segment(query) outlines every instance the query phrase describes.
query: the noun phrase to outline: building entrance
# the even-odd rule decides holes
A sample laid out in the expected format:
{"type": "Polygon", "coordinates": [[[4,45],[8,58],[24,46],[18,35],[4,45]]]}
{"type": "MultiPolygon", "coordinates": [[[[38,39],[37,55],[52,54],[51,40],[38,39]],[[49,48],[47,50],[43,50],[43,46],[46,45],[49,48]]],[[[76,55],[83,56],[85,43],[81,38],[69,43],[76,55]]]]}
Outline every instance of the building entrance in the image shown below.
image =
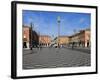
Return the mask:
{"type": "Polygon", "coordinates": [[[26,42],[23,42],[23,48],[27,48],[27,46],[26,42]]]}

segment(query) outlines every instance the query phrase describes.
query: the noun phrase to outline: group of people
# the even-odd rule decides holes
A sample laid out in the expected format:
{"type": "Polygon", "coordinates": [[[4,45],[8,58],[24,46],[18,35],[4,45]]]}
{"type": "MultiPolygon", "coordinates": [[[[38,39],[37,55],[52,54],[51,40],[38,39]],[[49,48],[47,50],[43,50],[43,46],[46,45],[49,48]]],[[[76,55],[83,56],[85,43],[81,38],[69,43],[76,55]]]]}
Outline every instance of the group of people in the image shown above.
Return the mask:
{"type": "Polygon", "coordinates": [[[75,42],[73,42],[72,45],[72,50],[75,46],[74,47],[75,43],[75,42]]]}
{"type": "MultiPolygon", "coordinates": [[[[40,51],[42,47],[40,46],[42,45],[36,45],[35,47],[39,49],[40,51]]],[[[34,45],[30,45],[30,50],[32,50],[33,46],[34,45]]]]}

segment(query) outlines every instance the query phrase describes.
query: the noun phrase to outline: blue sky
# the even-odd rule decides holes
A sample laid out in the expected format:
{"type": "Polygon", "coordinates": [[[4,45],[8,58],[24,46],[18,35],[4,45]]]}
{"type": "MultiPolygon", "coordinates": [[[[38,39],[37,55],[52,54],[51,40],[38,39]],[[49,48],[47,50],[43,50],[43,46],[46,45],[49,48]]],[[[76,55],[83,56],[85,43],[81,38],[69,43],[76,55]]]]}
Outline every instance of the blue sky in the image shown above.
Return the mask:
{"type": "Polygon", "coordinates": [[[33,29],[37,31],[39,33],[43,35],[50,35],[52,37],[56,37],[58,33],[58,27],[57,18],[59,15],[61,20],[60,25],[60,35],[69,35],[67,36],[74,34],[74,31],[77,31],[88,28],[91,26],[91,14],[87,13],[83,13],[67,12],[53,12],[49,11],[51,12],[43,11],[35,11],[27,10],[23,10],[23,14],[22,12],[23,16],[22,15],[23,19],[23,25],[27,25],[30,26],[31,21],[34,25],[33,29]]]}

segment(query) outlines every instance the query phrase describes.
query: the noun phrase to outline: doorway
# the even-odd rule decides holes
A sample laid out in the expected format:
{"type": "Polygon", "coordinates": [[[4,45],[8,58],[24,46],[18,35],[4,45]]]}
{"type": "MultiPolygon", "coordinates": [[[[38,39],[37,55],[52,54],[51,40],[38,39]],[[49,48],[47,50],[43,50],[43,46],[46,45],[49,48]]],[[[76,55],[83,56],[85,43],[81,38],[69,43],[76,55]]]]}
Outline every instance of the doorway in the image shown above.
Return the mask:
{"type": "Polygon", "coordinates": [[[23,42],[23,48],[27,48],[27,43],[25,42],[23,42]]]}

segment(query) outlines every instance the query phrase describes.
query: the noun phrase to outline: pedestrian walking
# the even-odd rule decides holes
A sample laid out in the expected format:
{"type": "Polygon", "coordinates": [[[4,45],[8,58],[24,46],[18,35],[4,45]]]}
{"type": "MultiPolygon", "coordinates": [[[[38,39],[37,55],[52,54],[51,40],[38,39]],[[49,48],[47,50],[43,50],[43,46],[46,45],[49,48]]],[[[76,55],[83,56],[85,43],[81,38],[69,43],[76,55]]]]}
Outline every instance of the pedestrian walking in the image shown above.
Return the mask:
{"type": "Polygon", "coordinates": [[[73,41],[72,46],[72,50],[74,47],[75,41],[74,43],[73,41]]]}
{"type": "Polygon", "coordinates": [[[30,47],[30,50],[32,50],[32,44],[30,47]]]}

